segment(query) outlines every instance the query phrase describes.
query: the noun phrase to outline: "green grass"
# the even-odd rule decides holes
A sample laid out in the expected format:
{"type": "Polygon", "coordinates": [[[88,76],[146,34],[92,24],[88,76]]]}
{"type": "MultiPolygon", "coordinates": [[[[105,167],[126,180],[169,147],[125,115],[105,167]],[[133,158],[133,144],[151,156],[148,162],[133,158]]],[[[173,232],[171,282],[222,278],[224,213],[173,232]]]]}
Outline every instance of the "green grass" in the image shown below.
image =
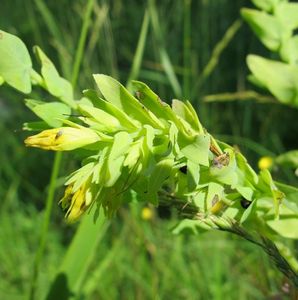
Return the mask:
{"type": "MultiPolygon", "coordinates": [[[[237,144],[255,167],[259,156],[271,153],[275,154],[297,148],[297,112],[287,107],[246,101],[230,103],[204,103],[203,98],[210,94],[229,92],[241,92],[250,89],[245,79],[247,72],[245,57],[247,53],[264,53],[265,51],[245,25],[238,29],[239,8],[248,1],[239,1],[232,5],[229,0],[173,1],[150,1],[137,4],[133,1],[90,1],[88,11],[86,1],[63,0],[59,2],[39,0],[18,3],[15,9],[11,10],[11,1],[3,0],[1,4],[0,28],[19,35],[30,47],[38,43],[57,65],[64,76],[76,83],[76,96],[80,98],[80,91],[85,88],[94,87],[91,73],[106,73],[118,78],[124,83],[131,78],[143,80],[159,93],[162,99],[168,101],[176,97],[191,100],[208,130],[231,144],[237,144]]],[[[98,232],[98,241],[90,246],[90,258],[78,274],[74,271],[79,294],[75,299],[266,299],[277,294],[287,299],[282,293],[283,278],[262,251],[244,240],[219,232],[208,233],[200,236],[174,236],[170,230],[177,221],[175,216],[169,219],[162,219],[156,215],[150,222],[141,219],[141,208],[133,205],[122,209],[117,216],[98,232]]],[[[35,119],[24,106],[22,96],[4,87],[0,87],[0,132],[1,136],[0,151],[1,158],[0,173],[0,259],[0,299],[27,299],[32,283],[32,273],[44,218],[53,154],[37,150],[25,149],[22,143],[25,134],[20,130],[23,122],[35,119]]],[[[39,273],[36,283],[35,299],[43,299],[53,291],[55,277],[65,262],[64,258],[78,225],[65,226],[61,210],[54,203],[43,253],[40,258],[39,273]]],[[[279,170],[274,171],[274,178],[297,185],[297,180],[292,174],[292,170],[279,170]]],[[[60,171],[61,177],[76,168],[74,157],[65,154],[60,171]]],[[[63,178],[58,178],[56,185],[58,189],[55,201],[62,195],[63,178]]],[[[65,272],[70,271],[74,264],[70,263],[65,272]]],[[[76,261],[74,249],[72,261],[76,261]]]]}

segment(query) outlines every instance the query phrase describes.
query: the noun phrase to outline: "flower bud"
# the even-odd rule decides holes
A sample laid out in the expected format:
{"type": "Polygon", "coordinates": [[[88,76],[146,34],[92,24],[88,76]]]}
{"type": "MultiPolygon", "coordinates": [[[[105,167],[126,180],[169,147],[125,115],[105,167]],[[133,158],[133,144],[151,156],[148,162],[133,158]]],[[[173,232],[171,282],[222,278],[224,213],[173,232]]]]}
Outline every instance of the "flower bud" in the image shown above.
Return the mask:
{"type": "Polygon", "coordinates": [[[69,127],[61,127],[42,131],[35,135],[29,137],[24,141],[26,146],[35,147],[41,148],[46,150],[65,151],[71,150],[85,146],[96,142],[102,139],[96,132],[91,129],[84,127],[77,128],[69,127]]]}

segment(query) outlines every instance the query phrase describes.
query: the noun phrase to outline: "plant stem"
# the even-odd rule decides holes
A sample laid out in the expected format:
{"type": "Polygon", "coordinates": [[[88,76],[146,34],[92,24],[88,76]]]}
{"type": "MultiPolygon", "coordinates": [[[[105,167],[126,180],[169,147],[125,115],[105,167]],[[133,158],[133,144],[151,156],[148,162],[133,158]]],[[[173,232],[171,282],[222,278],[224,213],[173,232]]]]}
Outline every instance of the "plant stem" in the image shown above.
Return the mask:
{"type": "Polygon", "coordinates": [[[54,162],[51,175],[48,192],[46,202],[46,208],[39,241],[39,246],[34,260],[33,269],[33,277],[32,277],[30,290],[29,299],[32,300],[34,299],[36,290],[38,275],[41,261],[44,251],[46,244],[47,237],[49,224],[53,203],[55,193],[57,178],[58,178],[60,166],[62,158],[62,152],[57,152],[55,155],[54,162]]]}
{"type": "Polygon", "coordinates": [[[232,233],[237,235],[257,245],[263,249],[269,256],[279,270],[281,272],[291,281],[296,288],[298,287],[298,275],[286,257],[281,254],[275,243],[266,237],[253,233],[253,234],[249,232],[235,220],[233,219],[217,216],[212,214],[208,215],[203,213],[200,213],[199,208],[194,205],[190,202],[187,202],[164,190],[159,193],[159,203],[165,206],[171,207],[177,209],[182,217],[189,219],[198,220],[198,222],[202,222],[210,226],[211,228],[232,233]]]}

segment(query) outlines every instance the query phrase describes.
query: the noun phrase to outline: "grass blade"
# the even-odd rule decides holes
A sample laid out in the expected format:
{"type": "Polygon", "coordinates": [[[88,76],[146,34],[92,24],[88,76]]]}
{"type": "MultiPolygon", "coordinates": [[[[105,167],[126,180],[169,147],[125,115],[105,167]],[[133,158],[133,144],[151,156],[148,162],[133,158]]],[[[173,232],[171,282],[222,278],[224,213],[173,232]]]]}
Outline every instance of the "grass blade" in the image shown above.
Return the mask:
{"type": "Polygon", "coordinates": [[[163,42],[163,38],[161,32],[162,32],[158,16],[156,5],[154,0],[149,0],[149,10],[151,22],[153,28],[153,32],[158,45],[159,52],[161,63],[168,78],[172,88],[175,93],[175,96],[178,98],[182,96],[182,92],[181,87],[175,73],[173,65],[170,59],[163,42]]]}
{"type": "Polygon", "coordinates": [[[149,22],[149,15],[147,9],[145,12],[141,30],[138,42],[136,51],[134,57],[131,70],[126,84],[127,87],[130,88],[130,81],[138,78],[139,73],[144,52],[145,45],[148,32],[149,22]]]}
{"type": "Polygon", "coordinates": [[[96,248],[103,236],[109,224],[105,221],[105,217],[102,210],[101,210],[96,224],[94,224],[94,207],[90,212],[90,213],[84,216],[83,220],[82,220],[62,262],[62,264],[55,277],[46,298],[48,300],[52,300],[61,299],[59,300],[67,299],[71,296],[78,295],[81,285],[87,273],[88,268],[92,261],[95,253],[96,248]]]}

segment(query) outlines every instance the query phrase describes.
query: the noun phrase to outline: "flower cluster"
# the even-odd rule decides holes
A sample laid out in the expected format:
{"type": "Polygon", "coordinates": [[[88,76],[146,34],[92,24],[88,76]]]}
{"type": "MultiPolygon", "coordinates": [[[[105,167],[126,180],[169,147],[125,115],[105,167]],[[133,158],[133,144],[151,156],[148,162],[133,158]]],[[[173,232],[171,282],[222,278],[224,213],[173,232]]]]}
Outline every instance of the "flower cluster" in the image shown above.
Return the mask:
{"type": "MultiPolygon", "coordinates": [[[[66,211],[66,217],[69,222],[75,221],[93,204],[103,208],[108,216],[112,215],[126,198],[127,193],[131,190],[135,191],[139,199],[157,205],[159,201],[158,191],[163,190],[195,206],[204,220],[207,215],[225,216],[254,227],[258,226],[258,230],[279,230],[276,220],[285,213],[292,216],[295,213],[285,206],[286,201],[284,195],[273,181],[268,170],[263,170],[257,175],[240,152],[226,144],[216,141],[202,126],[195,111],[189,102],[173,100],[171,107],[160,99],[150,88],[143,83],[135,81],[132,85],[134,90],[132,94],[113,78],[103,75],[94,75],[100,94],[93,90],[85,90],[83,98],[76,103],[79,116],[80,125],[67,120],[62,121],[67,126],[46,130],[25,140],[26,145],[46,149],[61,151],[74,150],[80,148],[88,149],[82,167],[71,174],[66,182],[67,187],[64,196],[60,202],[66,211]],[[260,217],[267,222],[249,222],[257,217],[260,217]]],[[[195,226],[201,226],[198,221],[195,226]]],[[[207,221],[202,226],[206,228],[207,221]]]]}

